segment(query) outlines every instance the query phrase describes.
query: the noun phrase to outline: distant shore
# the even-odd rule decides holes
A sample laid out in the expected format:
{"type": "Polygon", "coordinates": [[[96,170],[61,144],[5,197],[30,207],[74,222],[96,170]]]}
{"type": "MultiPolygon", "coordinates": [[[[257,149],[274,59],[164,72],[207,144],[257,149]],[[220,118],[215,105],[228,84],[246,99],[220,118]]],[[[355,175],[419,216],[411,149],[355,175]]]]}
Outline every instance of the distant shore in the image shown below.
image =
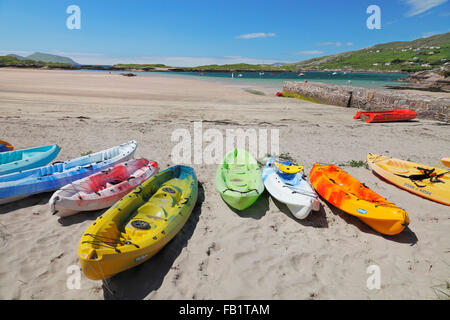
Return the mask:
{"type": "Polygon", "coordinates": [[[60,65],[56,66],[46,65],[42,66],[34,65],[0,65],[0,68],[6,67],[10,68],[31,69],[46,69],[69,70],[91,70],[114,71],[146,72],[230,72],[228,73],[236,72],[251,72],[258,73],[262,72],[282,73],[324,72],[323,73],[335,72],[358,73],[375,73],[373,74],[386,73],[413,74],[410,72],[399,70],[369,70],[337,69],[325,69],[321,70],[309,69],[303,69],[293,70],[277,68],[279,69],[249,69],[245,68],[239,69],[206,68],[190,67],[123,67],[116,65],[107,66],[89,65],[68,65],[60,65]]]}
{"type": "Polygon", "coordinates": [[[215,69],[191,67],[170,67],[162,65],[144,65],[141,67],[129,67],[129,65],[107,65],[103,66],[97,65],[81,65],[59,64],[51,64],[41,65],[37,64],[25,65],[10,65],[4,66],[0,64],[0,68],[34,69],[43,70],[87,70],[110,71],[122,71],[128,73],[123,75],[133,76],[129,72],[160,72],[175,73],[182,72],[201,73],[205,72],[216,73],[279,73],[283,73],[300,74],[305,72],[310,73],[341,73],[354,74],[358,73],[381,74],[404,74],[410,76],[392,80],[404,84],[400,86],[392,85],[385,87],[394,90],[406,90],[404,89],[438,92],[448,92],[448,79],[437,79],[434,70],[427,70],[414,73],[398,70],[359,70],[337,69],[312,70],[308,69],[300,69],[296,71],[286,70],[260,69],[262,70],[246,69],[215,69]],[[420,77],[415,76],[420,73],[420,77]]]}

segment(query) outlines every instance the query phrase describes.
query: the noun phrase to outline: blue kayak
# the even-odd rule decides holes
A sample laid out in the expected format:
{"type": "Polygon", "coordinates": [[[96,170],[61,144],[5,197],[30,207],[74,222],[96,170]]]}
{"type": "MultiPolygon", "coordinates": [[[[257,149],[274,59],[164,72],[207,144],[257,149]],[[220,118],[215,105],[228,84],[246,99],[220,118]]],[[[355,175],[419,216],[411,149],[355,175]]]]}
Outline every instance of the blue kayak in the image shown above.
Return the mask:
{"type": "Polygon", "coordinates": [[[12,173],[31,169],[47,165],[49,163],[56,158],[60,150],[59,146],[55,144],[51,145],[33,148],[9,151],[0,153],[0,176],[12,173]]]}
{"type": "Polygon", "coordinates": [[[137,146],[136,141],[131,141],[115,147],[77,158],[61,162],[55,162],[54,164],[11,174],[0,176],[0,204],[8,203],[35,194],[52,191],[60,188],[75,181],[115,165],[121,162],[129,160],[133,156],[137,146]]]}

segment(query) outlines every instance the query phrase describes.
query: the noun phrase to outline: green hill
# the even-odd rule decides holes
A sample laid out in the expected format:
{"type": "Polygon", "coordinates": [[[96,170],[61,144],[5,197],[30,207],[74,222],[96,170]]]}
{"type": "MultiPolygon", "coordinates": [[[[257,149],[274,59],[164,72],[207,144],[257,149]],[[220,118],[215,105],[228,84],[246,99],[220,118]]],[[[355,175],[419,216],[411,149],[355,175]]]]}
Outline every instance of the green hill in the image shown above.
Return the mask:
{"type": "Polygon", "coordinates": [[[58,62],[47,62],[32,60],[25,58],[19,59],[13,56],[10,55],[6,56],[0,56],[0,67],[8,67],[31,68],[54,68],[73,69],[76,67],[71,64],[64,63],[58,62]]]}
{"type": "Polygon", "coordinates": [[[30,60],[47,62],[58,63],[64,63],[73,65],[77,65],[79,64],[70,58],[56,55],[55,55],[37,52],[36,52],[24,58],[30,60]]]}
{"type": "Polygon", "coordinates": [[[12,57],[18,60],[24,60],[26,59],[22,56],[14,54],[10,54],[6,56],[11,57],[12,57]]]}
{"type": "Polygon", "coordinates": [[[295,66],[297,70],[346,70],[351,71],[357,70],[380,71],[399,71],[414,72],[424,70],[430,70],[441,66],[450,61],[450,33],[446,33],[424,38],[422,38],[411,41],[402,41],[380,44],[367,48],[355,51],[341,53],[329,56],[315,58],[290,64],[291,66],[295,66]]]}

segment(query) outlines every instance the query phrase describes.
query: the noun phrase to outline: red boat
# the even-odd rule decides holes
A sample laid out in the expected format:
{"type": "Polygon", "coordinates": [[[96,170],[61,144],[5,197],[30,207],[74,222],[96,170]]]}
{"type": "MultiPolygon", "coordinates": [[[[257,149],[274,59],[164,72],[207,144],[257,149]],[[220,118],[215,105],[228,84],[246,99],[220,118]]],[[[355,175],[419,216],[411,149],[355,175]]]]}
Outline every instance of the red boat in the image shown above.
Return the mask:
{"type": "Polygon", "coordinates": [[[363,111],[359,112],[352,118],[356,119],[360,119],[365,120],[367,123],[376,122],[403,121],[410,120],[416,118],[417,114],[414,110],[388,110],[386,111],[363,111]]]}

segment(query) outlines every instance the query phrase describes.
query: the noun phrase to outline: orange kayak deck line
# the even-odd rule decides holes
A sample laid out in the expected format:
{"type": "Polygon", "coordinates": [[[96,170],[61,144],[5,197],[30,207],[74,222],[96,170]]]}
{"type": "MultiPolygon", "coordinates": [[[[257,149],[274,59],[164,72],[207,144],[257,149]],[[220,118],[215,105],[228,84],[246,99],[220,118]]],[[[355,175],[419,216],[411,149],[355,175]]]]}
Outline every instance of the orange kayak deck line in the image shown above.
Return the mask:
{"type": "Polygon", "coordinates": [[[353,119],[360,119],[365,120],[367,123],[376,122],[404,121],[415,119],[417,115],[416,111],[410,110],[389,110],[387,111],[365,111],[357,112],[353,119]]]}
{"type": "Polygon", "coordinates": [[[400,233],[409,223],[409,218],[407,212],[393,204],[364,185],[359,181],[335,165],[322,165],[316,162],[310,172],[310,180],[312,185],[323,198],[330,203],[341,210],[358,218],[375,230],[383,234],[390,235],[394,235],[400,233]]]}
{"type": "Polygon", "coordinates": [[[430,166],[376,154],[368,153],[366,159],[371,170],[386,180],[398,187],[427,199],[432,200],[445,205],[450,206],[450,169],[430,166]]]}

